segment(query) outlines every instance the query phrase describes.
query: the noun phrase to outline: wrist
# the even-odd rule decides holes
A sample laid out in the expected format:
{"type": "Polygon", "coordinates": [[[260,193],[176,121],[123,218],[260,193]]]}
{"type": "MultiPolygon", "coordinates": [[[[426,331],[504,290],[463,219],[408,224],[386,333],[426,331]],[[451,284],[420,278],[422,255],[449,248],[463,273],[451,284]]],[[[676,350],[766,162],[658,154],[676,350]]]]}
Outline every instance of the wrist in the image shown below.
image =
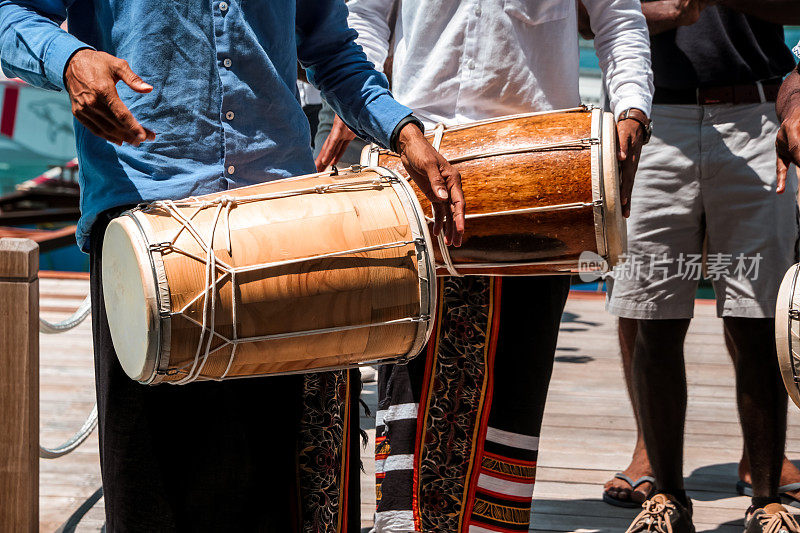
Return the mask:
{"type": "Polygon", "coordinates": [[[69,90],[69,82],[74,76],[73,68],[79,63],[83,61],[91,61],[90,55],[96,51],[91,48],[82,48],[74,51],[65,64],[63,72],[63,81],[65,89],[69,90]]]}
{"type": "Polygon", "coordinates": [[[780,119],[782,123],[791,120],[800,120],[800,87],[789,93],[789,94],[786,98],[779,115],[780,119]]]}
{"type": "Polygon", "coordinates": [[[67,58],[64,64],[61,81],[64,89],[68,90],[68,80],[70,77],[70,68],[73,64],[77,56],[78,58],[83,57],[90,53],[95,51],[95,49],[90,47],[82,47],[74,50],[67,58]]]}
{"type": "Polygon", "coordinates": [[[639,126],[643,135],[643,143],[646,144],[649,142],[652,132],[652,122],[648,116],[641,110],[634,107],[627,109],[620,114],[617,121],[619,123],[628,120],[635,121],[639,126]]]}
{"type": "Polygon", "coordinates": [[[406,146],[415,139],[424,138],[424,126],[421,121],[412,115],[408,115],[398,123],[393,132],[390,141],[390,147],[395,153],[402,154],[406,146]]]}

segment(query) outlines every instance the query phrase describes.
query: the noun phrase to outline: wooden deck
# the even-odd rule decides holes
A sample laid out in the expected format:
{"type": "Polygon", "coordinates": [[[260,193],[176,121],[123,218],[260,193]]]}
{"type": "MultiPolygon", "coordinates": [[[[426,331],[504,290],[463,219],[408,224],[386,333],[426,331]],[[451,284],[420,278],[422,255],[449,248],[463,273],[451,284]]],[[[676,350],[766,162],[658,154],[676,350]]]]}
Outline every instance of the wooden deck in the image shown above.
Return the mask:
{"type": "MultiPolygon", "coordinates": [[[[607,506],[600,499],[602,485],[613,473],[626,466],[633,445],[634,425],[621,374],[614,319],[603,311],[603,299],[575,295],[567,302],[542,434],[532,531],[623,532],[636,512],[607,506]]],[[[723,345],[721,323],[712,304],[699,302],[686,346],[690,394],[687,426],[686,469],[688,487],[695,504],[695,520],[699,531],[742,532],[741,521],[749,500],[735,495],[736,466],[741,450],[741,439],[734,402],[733,373],[723,345]]],[[[80,426],[93,405],[93,372],[91,352],[90,321],[65,334],[41,336],[41,404],[42,444],[51,446],[61,442],[80,426]]],[[[41,461],[40,513],[42,531],[54,532],[100,485],[96,434],[76,451],[60,459],[41,461]]],[[[41,286],[43,317],[55,320],[75,309],[88,291],[87,281],[42,279],[41,286]]],[[[366,471],[362,478],[362,524],[369,527],[374,500],[372,485],[373,464],[370,447],[362,454],[366,471]]],[[[800,459],[800,411],[791,405],[787,448],[790,458],[800,459]]],[[[99,531],[103,522],[102,499],[82,521],[77,531],[99,531]]],[[[364,398],[374,410],[376,399],[375,383],[366,385],[364,398]]],[[[362,426],[373,428],[375,423],[364,417],[362,426]]],[[[374,429],[367,431],[374,438],[374,429]]]]}

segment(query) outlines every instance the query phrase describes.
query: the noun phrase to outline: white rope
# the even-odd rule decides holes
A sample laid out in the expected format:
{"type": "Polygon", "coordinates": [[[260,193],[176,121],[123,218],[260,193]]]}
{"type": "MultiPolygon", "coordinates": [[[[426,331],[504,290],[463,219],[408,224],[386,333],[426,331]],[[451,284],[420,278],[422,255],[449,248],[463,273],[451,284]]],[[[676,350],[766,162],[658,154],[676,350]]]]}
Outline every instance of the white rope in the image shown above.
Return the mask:
{"type": "MultiPolygon", "coordinates": [[[[49,448],[39,445],[39,457],[46,459],[53,459],[66,455],[75,449],[83,443],[97,426],[97,405],[95,404],[90,414],[82,426],[75,434],[62,444],[53,448],[49,448]]],[[[46,334],[54,334],[64,332],[74,328],[83,322],[89,315],[91,311],[91,298],[88,294],[76,310],[71,316],[64,320],[56,322],[51,322],[39,317],[39,332],[46,334]]]]}
{"type": "Polygon", "coordinates": [[[40,445],[39,450],[39,457],[46,459],[53,459],[61,457],[71,452],[83,443],[90,435],[97,425],[98,419],[97,408],[97,404],[95,404],[90,414],[80,429],[69,439],[61,445],[54,448],[48,448],[40,445]]]}
{"type": "Polygon", "coordinates": [[[71,316],[64,320],[57,322],[50,322],[40,317],[39,320],[39,332],[46,334],[54,334],[70,330],[83,322],[91,312],[91,299],[88,294],[78,308],[71,316]]]}

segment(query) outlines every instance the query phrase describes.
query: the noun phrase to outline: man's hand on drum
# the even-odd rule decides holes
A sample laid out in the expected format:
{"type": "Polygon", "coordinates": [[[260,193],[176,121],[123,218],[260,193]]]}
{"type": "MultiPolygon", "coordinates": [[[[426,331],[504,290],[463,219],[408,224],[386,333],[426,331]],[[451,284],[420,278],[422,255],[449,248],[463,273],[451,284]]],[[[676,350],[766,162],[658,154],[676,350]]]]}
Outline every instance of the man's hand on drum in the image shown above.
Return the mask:
{"type": "Polygon", "coordinates": [[[788,171],[790,164],[800,165],[800,73],[796,68],[787,76],[780,89],[776,104],[776,109],[781,125],[777,135],[776,143],[777,161],[777,194],[784,193],[788,171]]]}
{"type": "Polygon", "coordinates": [[[465,226],[465,201],[461,185],[461,174],[445,159],[441,156],[425,138],[420,129],[414,123],[408,123],[399,133],[397,145],[404,166],[409,175],[432,204],[435,217],[434,224],[434,235],[444,231],[445,242],[449,245],[460,246],[465,226]]]}
{"type": "Polygon", "coordinates": [[[631,118],[619,120],[617,124],[618,144],[618,159],[621,163],[621,200],[623,208],[623,216],[627,218],[630,214],[631,194],[645,136],[645,128],[640,122],[631,118]]]}
{"type": "Polygon", "coordinates": [[[776,141],[777,161],[777,194],[784,193],[788,171],[790,164],[800,165],[800,105],[796,105],[783,121],[779,130],[776,141]]]}
{"type": "Polygon", "coordinates": [[[149,93],[153,88],[132,71],[127,62],[106,53],[83,48],[75,53],[71,58],[64,72],[65,85],[72,104],[72,112],[79,122],[96,135],[121,146],[124,141],[137,147],[141,142],[155,140],[155,132],[141,126],[121,100],[116,90],[116,83],[122,81],[135,91],[141,93],[149,93]]]}
{"type": "Polygon", "coordinates": [[[330,166],[336,164],[341,159],[350,143],[356,136],[338,115],[335,115],[334,121],[331,130],[325,140],[315,161],[316,167],[318,172],[322,172],[330,166]]]}

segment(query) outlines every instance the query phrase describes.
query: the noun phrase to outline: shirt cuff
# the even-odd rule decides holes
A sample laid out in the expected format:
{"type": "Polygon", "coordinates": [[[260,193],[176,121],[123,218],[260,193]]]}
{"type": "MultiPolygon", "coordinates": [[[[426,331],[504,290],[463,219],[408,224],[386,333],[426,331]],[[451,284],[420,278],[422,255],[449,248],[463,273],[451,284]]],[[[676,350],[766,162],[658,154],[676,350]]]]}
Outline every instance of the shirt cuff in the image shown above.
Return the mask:
{"type": "Polygon", "coordinates": [[[66,89],[64,79],[64,75],[66,67],[69,61],[76,52],[82,49],[95,49],[85,44],[70,34],[64,31],[59,31],[48,46],[44,56],[44,62],[45,74],[48,80],[53,84],[62,89],[66,89]]]}
{"type": "Polygon", "coordinates": [[[399,103],[387,93],[380,96],[365,106],[361,111],[359,115],[359,125],[371,136],[373,141],[385,148],[390,148],[393,134],[398,124],[412,113],[411,109],[399,103]]]}
{"type": "Polygon", "coordinates": [[[626,96],[619,100],[612,111],[616,120],[621,113],[631,108],[635,108],[644,112],[648,118],[651,116],[652,106],[652,101],[638,96],[626,96]]]}

